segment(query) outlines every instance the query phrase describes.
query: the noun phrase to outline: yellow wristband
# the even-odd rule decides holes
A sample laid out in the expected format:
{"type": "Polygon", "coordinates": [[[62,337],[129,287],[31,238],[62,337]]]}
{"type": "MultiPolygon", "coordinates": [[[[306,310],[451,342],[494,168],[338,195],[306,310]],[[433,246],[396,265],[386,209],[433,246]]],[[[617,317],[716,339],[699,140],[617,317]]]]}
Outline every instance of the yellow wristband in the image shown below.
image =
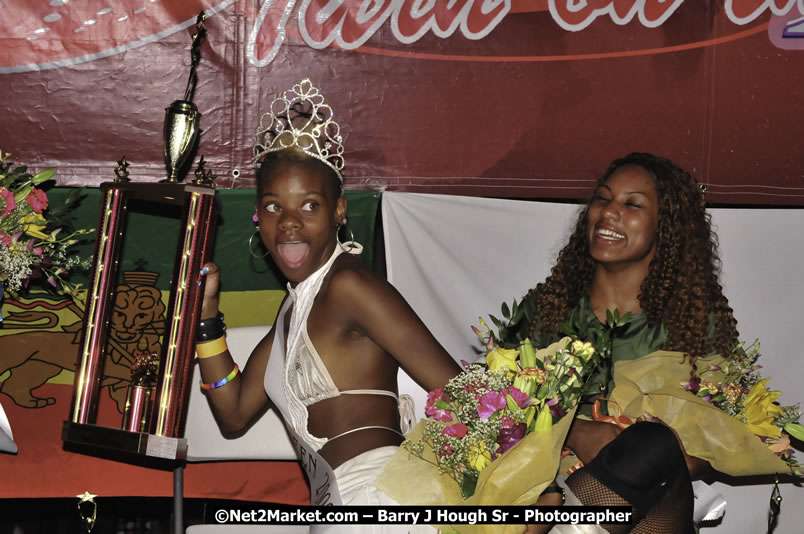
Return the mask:
{"type": "Polygon", "coordinates": [[[223,336],[211,341],[196,344],[196,349],[197,357],[201,359],[216,356],[227,351],[228,347],[225,336],[223,336]]]}

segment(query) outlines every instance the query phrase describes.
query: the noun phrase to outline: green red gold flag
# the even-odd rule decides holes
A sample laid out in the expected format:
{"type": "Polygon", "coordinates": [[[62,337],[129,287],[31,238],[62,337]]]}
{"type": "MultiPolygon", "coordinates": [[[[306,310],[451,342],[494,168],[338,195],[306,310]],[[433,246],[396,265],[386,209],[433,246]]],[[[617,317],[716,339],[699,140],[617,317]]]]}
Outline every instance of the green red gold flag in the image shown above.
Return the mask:
{"type": "MultiPolygon", "coordinates": [[[[68,419],[84,309],[83,302],[52,294],[38,286],[19,296],[5,295],[2,305],[3,320],[0,335],[0,401],[10,421],[19,454],[4,456],[2,477],[19,483],[0,485],[0,498],[37,497],[74,497],[76,488],[91,487],[95,493],[106,496],[168,496],[173,494],[172,472],[64,450],[61,434],[62,423],[68,419]]],[[[134,351],[160,352],[170,280],[179,236],[179,214],[131,202],[128,213],[106,357],[97,424],[120,427],[134,351]]],[[[285,292],[283,279],[269,259],[255,259],[249,252],[248,241],[255,228],[253,221],[255,189],[219,190],[216,194],[220,209],[212,258],[221,268],[221,307],[229,327],[271,324],[285,292]]],[[[295,462],[253,462],[187,464],[184,496],[304,504],[309,495],[301,471],[295,462]]],[[[363,259],[373,265],[375,224],[380,196],[371,192],[347,191],[349,224],[357,240],[364,245],[363,259]]],[[[96,227],[101,196],[99,189],[86,189],[84,198],[74,213],[76,228],[96,227]]],[[[67,187],[47,192],[55,204],[70,191],[67,187]]],[[[94,251],[94,242],[80,246],[78,253],[89,257],[94,251]]],[[[87,275],[73,275],[69,280],[87,285],[87,275]]]]}

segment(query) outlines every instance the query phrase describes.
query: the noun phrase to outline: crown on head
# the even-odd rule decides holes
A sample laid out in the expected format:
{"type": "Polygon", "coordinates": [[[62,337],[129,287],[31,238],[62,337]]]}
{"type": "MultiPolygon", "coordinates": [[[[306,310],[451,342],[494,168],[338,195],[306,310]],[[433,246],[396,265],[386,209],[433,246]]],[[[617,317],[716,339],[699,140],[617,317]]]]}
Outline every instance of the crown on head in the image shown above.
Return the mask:
{"type": "Polygon", "coordinates": [[[343,179],[341,172],[345,164],[343,154],[344,150],[339,124],[333,120],[332,108],[324,102],[324,97],[307,77],[273,100],[268,112],[262,114],[254,148],[254,157],[256,162],[268,153],[286,149],[296,148],[321,161],[333,169],[342,183],[343,179]]]}

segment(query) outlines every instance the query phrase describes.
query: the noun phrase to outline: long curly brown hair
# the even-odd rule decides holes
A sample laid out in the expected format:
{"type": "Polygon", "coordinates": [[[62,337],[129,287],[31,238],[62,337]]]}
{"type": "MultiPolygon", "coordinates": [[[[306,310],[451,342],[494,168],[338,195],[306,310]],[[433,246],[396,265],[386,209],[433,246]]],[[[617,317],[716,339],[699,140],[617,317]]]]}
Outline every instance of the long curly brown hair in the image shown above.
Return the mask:
{"type": "MultiPolygon", "coordinates": [[[[701,189],[693,177],[668,159],[645,153],[633,153],[613,161],[596,186],[604,184],[614,172],[624,165],[636,165],[645,170],[653,179],[658,193],[659,205],[656,254],[650,264],[649,273],[641,284],[639,302],[650,324],[664,324],[668,331],[668,337],[662,349],[682,351],[689,356],[694,370],[696,358],[715,350],[725,355],[731,352],[738,340],[737,323],[719,282],[720,266],[717,235],[713,231],[701,189]],[[714,314],[715,339],[709,339],[710,314],[714,314]]],[[[536,315],[531,326],[531,332],[538,326],[542,332],[553,334],[558,333],[559,323],[566,319],[570,311],[587,292],[593,277],[595,262],[590,255],[587,228],[588,203],[580,215],[567,245],[561,250],[548,278],[527,294],[535,298],[536,315]]]]}

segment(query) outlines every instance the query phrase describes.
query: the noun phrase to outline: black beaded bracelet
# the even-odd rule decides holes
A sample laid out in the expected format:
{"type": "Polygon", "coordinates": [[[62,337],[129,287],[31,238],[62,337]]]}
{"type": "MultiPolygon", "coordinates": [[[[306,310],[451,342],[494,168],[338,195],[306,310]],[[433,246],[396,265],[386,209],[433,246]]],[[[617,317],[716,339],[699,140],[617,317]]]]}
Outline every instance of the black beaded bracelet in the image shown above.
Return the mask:
{"type": "Polygon", "coordinates": [[[226,330],[226,326],[224,322],[224,315],[219,311],[214,318],[210,318],[202,319],[199,323],[197,331],[197,341],[199,342],[210,341],[224,336],[226,330]]]}

